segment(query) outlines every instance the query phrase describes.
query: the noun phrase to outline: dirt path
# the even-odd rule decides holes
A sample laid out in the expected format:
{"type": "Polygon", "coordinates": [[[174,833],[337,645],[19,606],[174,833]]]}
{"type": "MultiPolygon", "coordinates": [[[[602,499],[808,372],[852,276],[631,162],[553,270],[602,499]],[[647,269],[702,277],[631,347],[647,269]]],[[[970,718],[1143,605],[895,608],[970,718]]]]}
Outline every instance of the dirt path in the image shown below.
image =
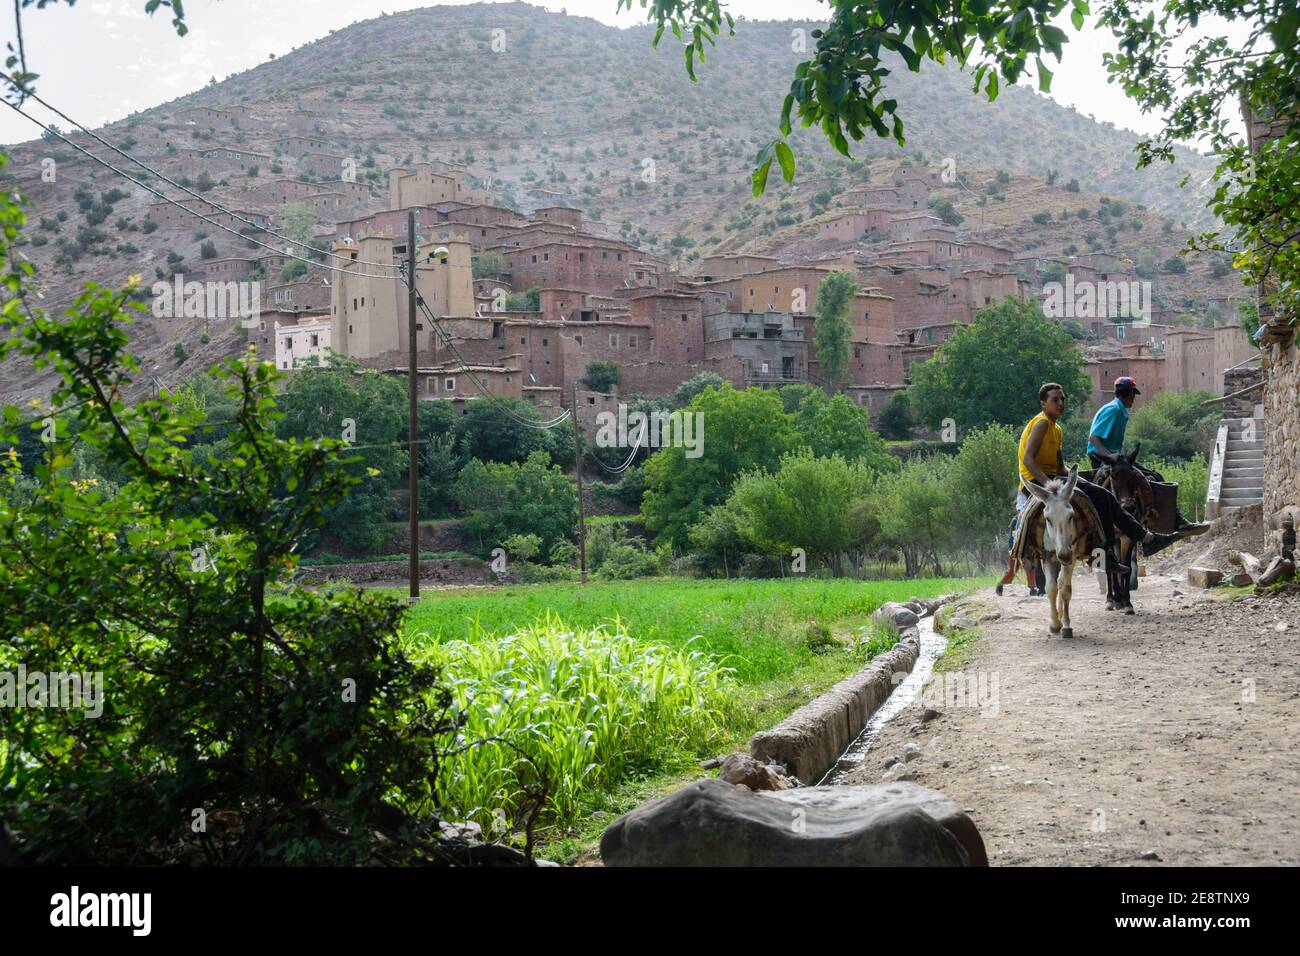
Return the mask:
{"type": "Polygon", "coordinates": [[[893,719],[847,783],[872,783],[902,777],[945,792],[965,807],[983,835],[992,865],[1300,865],[1300,596],[1225,600],[1193,589],[1168,574],[1144,577],[1134,596],[1136,617],[1106,611],[1094,578],[1077,581],[1072,609],[1074,639],[1048,638],[1046,598],[1030,598],[1020,582],[999,599],[991,590],[977,594],[979,606],[1001,616],[982,625],[983,635],[964,648],[966,682],[982,675],[986,701],[996,679],[996,706],[979,707],[976,693],[924,721],[925,699],[893,719]],[[911,743],[920,748],[909,762],[898,764],[911,743]]]}

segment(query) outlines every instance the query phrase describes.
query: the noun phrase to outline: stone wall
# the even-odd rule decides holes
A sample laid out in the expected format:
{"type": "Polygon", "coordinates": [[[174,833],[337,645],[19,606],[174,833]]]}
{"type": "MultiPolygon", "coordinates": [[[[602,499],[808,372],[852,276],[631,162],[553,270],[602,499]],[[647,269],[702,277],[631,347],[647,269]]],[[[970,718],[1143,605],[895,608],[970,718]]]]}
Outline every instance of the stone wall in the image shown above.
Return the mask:
{"type": "MultiPolygon", "coordinates": [[[[1254,417],[1254,406],[1262,401],[1263,392],[1259,388],[1227,400],[1222,404],[1222,419],[1237,419],[1254,417]]],[[[1225,372],[1223,394],[1232,395],[1258,382],[1261,376],[1261,367],[1257,364],[1252,364],[1225,372]]]]}
{"type": "Polygon", "coordinates": [[[1280,553],[1281,536],[1280,523],[1285,510],[1300,507],[1300,353],[1293,339],[1286,343],[1275,343],[1266,354],[1267,382],[1263,391],[1264,399],[1265,465],[1263,503],[1265,554],[1280,553]]]}

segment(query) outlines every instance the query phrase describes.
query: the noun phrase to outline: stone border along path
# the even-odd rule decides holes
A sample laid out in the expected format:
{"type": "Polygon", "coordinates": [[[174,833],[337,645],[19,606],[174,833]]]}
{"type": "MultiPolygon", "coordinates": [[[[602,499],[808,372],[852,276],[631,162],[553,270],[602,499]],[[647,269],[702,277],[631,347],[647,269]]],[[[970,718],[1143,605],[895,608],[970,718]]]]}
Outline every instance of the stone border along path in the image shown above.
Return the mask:
{"type": "Polygon", "coordinates": [[[913,599],[905,605],[889,603],[878,609],[872,620],[894,619],[901,638],[890,650],[874,658],[868,666],[844,679],[770,729],[756,734],[750,742],[750,754],[762,764],[783,764],[788,774],[807,786],[819,781],[861,733],[872,715],[890,695],[897,683],[893,675],[910,673],[920,655],[919,633],[915,623],[918,617],[933,614],[943,605],[955,599],[954,594],[928,600],[913,599]],[[894,618],[898,612],[911,609],[912,614],[894,618]]]}
{"type": "Polygon", "coordinates": [[[1196,591],[1170,572],[1141,578],[1132,617],[1104,610],[1104,596],[1088,576],[1076,581],[1072,609],[1075,638],[1048,637],[1046,598],[1029,598],[1022,583],[1011,585],[999,600],[989,588],[961,601],[960,609],[998,614],[961,651],[963,681],[951,681],[949,700],[935,712],[934,693],[926,693],[883,727],[876,742],[844,785],[910,780],[953,797],[980,829],[992,865],[1300,865],[1300,829],[1295,806],[1300,776],[1300,595],[1258,596],[1196,591]],[[986,690],[996,680],[996,704],[979,706],[970,678],[983,676],[986,690]]]}

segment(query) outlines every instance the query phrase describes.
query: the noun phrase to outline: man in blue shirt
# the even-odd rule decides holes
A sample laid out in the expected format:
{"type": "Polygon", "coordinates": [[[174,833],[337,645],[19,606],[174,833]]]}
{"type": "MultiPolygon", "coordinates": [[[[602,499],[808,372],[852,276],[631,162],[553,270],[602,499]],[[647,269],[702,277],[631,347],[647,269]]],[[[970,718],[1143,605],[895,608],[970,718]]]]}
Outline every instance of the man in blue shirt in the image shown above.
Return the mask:
{"type": "MultiPolygon", "coordinates": [[[[1115,398],[1098,410],[1091,425],[1087,447],[1087,452],[1094,469],[1113,462],[1115,457],[1123,452],[1125,434],[1129,418],[1129,411],[1140,391],[1134,379],[1127,376],[1121,376],[1114,381],[1115,398]]],[[[1189,522],[1178,510],[1176,518],[1176,532],[1184,536],[1193,536],[1208,530],[1210,524],[1189,522]]],[[[1157,472],[1135,463],[1133,467],[1145,475],[1149,480],[1164,481],[1163,477],[1157,472]]]]}

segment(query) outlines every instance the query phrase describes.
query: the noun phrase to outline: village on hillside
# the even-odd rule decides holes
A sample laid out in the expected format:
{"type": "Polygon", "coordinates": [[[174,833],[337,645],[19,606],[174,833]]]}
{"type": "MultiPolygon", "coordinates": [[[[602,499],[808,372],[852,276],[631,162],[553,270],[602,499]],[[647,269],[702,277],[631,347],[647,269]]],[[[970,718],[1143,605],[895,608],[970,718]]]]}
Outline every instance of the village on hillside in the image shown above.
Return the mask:
{"type": "MultiPolygon", "coordinates": [[[[947,167],[895,163],[769,253],[725,252],[667,258],[647,252],[569,203],[540,204],[526,211],[499,205],[462,164],[433,160],[382,170],[336,152],[324,117],[302,108],[268,115],[236,105],[184,107],[152,124],[130,123],[130,153],[187,190],[160,199],[138,189],[131,197],[143,214],[116,219],[118,228],[203,245],[198,259],[172,251],[154,273],[160,283],[254,284],[260,311],[246,338],[282,371],[324,361],[330,350],[383,370],[406,373],[406,300],[398,278],[405,266],[407,211],[415,212],[419,293],[440,321],[419,331],[420,394],[464,404],[490,393],[526,399],[540,409],[569,407],[591,361],[610,361],[621,369],[616,388],[579,395],[583,417],[616,405],[620,394],[664,395],[702,371],[715,373],[740,388],[810,383],[842,392],[877,419],[892,394],[907,388],[910,367],[926,359],[979,309],[1009,297],[1049,304],[1053,279],[1071,301],[1056,312],[1080,342],[1097,405],[1116,376],[1131,375],[1143,383],[1145,394],[1205,388],[1223,394],[1222,372],[1251,354],[1239,312],[1249,298],[1233,277],[1205,277],[1209,293],[1152,299],[1151,286],[1179,277],[1156,274],[1090,240],[1089,251],[1047,256],[961,229],[950,200],[935,201],[953,179],[947,167]],[[812,338],[818,285],[833,270],[847,270],[856,278],[849,368],[832,384],[821,368],[812,338]],[[288,229],[302,236],[298,251],[265,232],[288,229]],[[250,138],[274,144],[271,154],[243,147],[250,138]],[[445,261],[427,257],[432,248],[446,249],[445,261]],[[1075,309],[1074,289],[1088,291],[1075,309]]],[[[154,309],[146,320],[163,345],[193,337],[196,316],[203,316],[204,341],[215,317],[197,309],[154,309]]],[[[106,240],[95,221],[78,230],[78,240],[106,240]]],[[[93,191],[82,185],[77,202],[95,212],[93,191]]],[[[78,154],[60,172],[94,167],[78,154]]],[[[68,257],[74,242],[59,236],[54,244],[68,257]]],[[[69,142],[95,144],[78,133],[69,142]]],[[[1125,212],[1115,199],[1114,221],[1125,212]]]]}

